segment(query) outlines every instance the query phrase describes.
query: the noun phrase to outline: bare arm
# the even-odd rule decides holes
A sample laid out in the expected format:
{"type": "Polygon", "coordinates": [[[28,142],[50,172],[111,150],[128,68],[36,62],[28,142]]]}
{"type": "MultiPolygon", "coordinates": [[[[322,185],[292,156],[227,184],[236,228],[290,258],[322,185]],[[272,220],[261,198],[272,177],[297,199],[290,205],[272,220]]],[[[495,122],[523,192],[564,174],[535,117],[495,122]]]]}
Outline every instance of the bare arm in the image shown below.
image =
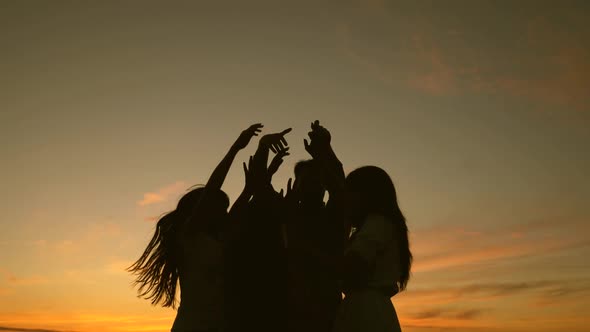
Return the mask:
{"type": "Polygon", "coordinates": [[[260,140],[258,148],[253,158],[252,170],[257,176],[257,182],[254,195],[268,194],[271,190],[274,193],[271,182],[272,177],[282,163],[285,156],[289,155],[288,150],[288,144],[284,136],[291,131],[291,127],[278,133],[270,134],[263,136],[260,140]],[[269,166],[267,168],[269,151],[273,151],[276,154],[269,166]]]}
{"type": "MultiPolygon", "coordinates": [[[[280,200],[280,195],[276,193],[272,187],[271,182],[272,176],[279,168],[282,163],[285,156],[289,155],[288,151],[288,147],[272,146],[267,145],[269,150],[271,146],[277,152],[267,170],[264,164],[255,166],[254,158],[252,155],[249,159],[248,166],[244,161],[243,166],[245,177],[245,183],[243,191],[233,205],[230,211],[233,220],[238,222],[241,220],[240,216],[247,208],[251,198],[256,194],[260,198],[264,200],[268,199],[280,200]]],[[[268,154],[259,154],[259,163],[265,160],[268,154]]],[[[239,227],[237,224],[231,227],[239,227]]],[[[282,141],[286,143],[283,137],[282,141]]]]}
{"type": "Polygon", "coordinates": [[[245,180],[244,187],[240,195],[236,200],[232,206],[230,210],[230,215],[235,216],[243,211],[252,197],[253,193],[253,188],[255,179],[254,178],[251,170],[252,162],[252,155],[249,159],[248,167],[244,161],[243,165],[245,180]]]}
{"type": "Polygon", "coordinates": [[[215,169],[211,175],[206,185],[205,189],[221,189],[222,186],[232,164],[238,152],[247,146],[253,136],[257,136],[263,126],[262,124],[254,124],[242,132],[238,138],[230,148],[229,150],[222,160],[215,169]]]}
{"type": "MultiPolygon", "coordinates": [[[[223,184],[237,153],[248,145],[253,136],[257,136],[263,126],[262,124],[254,124],[242,132],[222,160],[217,166],[209,178],[199,201],[194,207],[190,217],[186,221],[192,228],[197,226],[196,217],[199,212],[199,209],[208,208],[210,200],[215,196],[211,193],[220,190],[223,184]]],[[[207,222],[215,222],[211,220],[202,220],[206,223],[200,226],[208,228],[207,222]]]]}
{"type": "Polygon", "coordinates": [[[288,144],[284,137],[284,135],[290,132],[292,128],[288,128],[281,132],[272,134],[268,134],[262,137],[259,142],[258,148],[255,153],[253,159],[253,164],[254,170],[260,174],[267,171],[267,167],[268,161],[269,151],[273,151],[275,153],[288,150],[288,144]]]}
{"type": "Polygon", "coordinates": [[[338,196],[343,191],[345,176],[342,164],[336,155],[331,145],[331,135],[329,131],[318,123],[320,122],[316,120],[311,125],[312,131],[308,133],[312,143],[308,143],[307,139],[304,139],[304,145],[306,150],[313,158],[319,162],[323,170],[324,183],[330,195],[330,198],[338,196]]]}

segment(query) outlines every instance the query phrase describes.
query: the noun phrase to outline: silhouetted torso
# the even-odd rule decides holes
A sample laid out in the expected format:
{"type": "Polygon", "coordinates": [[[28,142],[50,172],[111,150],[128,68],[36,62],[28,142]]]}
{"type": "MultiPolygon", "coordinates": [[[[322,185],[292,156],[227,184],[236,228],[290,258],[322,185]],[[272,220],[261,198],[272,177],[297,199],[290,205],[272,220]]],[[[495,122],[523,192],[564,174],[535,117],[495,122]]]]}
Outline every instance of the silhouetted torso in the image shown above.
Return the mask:
{"type": "Polygon", "coordinates": [[[227,254],[227,273],[228,331],[283,331],[285,327],[286,295],[286,262],[281,230],[278,218],[276,207],[272,200],[259,200],[250,204],[245,212],[240,218],[240,230],[229,244],[227,254]]]}
{"type": "Polygon", "coordinates": [[[333,266],[303,250],[295,249],[308,243],[328,257],[333,257],[335,261],[342,252],[343,244],[340,227],[331,210],[319,204],[313,207],[300,207],[290,219],[288,225],[288,284],[289,288],[288,321],[289,331],[331,331],[332,322],[341,299],[341,295],[337,281],[338,277],[333,266]]]}
{"type": "Polygon", "coordinates": [[[390,299],[397,291],[396,280],[399,280],[401,272],[400,255],[400,248],[397,239],[399,237],[400,227],[393,224],[391,220],[379,215],[369,215],[366,221],[359,231],[353,235],[346,248],[347,253],[354,253],[364,259],[368,263],[367,280],[362,285],[356,284],[345,289],[346,297],[340,307],[334,326],[335,331],[342,332],[367,331],[402,331],[397,315],[390,299]]]}
{"type": "Polygon", "coordinates": [[[172,327],[173,331],[183,331],[194,330],[196,326],[200,330],[221,328],[223,320],[224,291],[223,268],[223,247],[221,241],[211,234],[204,232],[199,232],[193,236],[181,236],[181,244],[178,249],[182,251],[180,256],[182,260],[179,264],[180,302],[176,318],[172,327]]]}

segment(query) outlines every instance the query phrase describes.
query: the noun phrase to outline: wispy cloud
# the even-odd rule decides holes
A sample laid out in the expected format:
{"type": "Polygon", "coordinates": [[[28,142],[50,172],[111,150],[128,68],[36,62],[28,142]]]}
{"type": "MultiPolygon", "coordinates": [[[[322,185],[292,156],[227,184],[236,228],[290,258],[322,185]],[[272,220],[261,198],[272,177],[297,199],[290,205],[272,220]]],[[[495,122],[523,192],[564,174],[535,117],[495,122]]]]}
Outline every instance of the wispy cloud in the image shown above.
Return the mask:
{"type": "Polygon", "coordinates": [[[12,272],[4,269],[0,269],[0,273],[4,274],[4,279],[8,284],[16,286],[25,286],[43,284],[48,283],[49,279],[45,277],[41,276],[37,276],[21,277],[17,276],[12,272]]]}
{"type": "Polygon", "coordinates": [[[470,222],[462,225],[456,218],[454,223],[449,222],[428,228],[413,230],[411,240],[415,255],[414,275],[407,290],[392,298],[404,327],[459,330],[468,331],[498,327],[497,316],[506,317],[505,330],[515,329],[523,313],[533,310],[547,310],[547,326],[554,327],[561,324],[571,330],[579,330],[583,310],[587,305],[590,283],[586,277],[588,269],[579,269],[573,274],[561,269],[565,266],[582,266],[590,248],[590,241],[585,237],[590,227],[585,216],[572,215],[555,207],[530,211],[531,219],[515,224],[498,223],[494,225],[470,222]],[[572,313],[568,318],[563,316],[558,309],[572,313]],[[581,257],[576,261],[575,252],[581,257]]]}
{"type": "Polygon", "coordinates": [[[448,303],[460,301],[475,300],[489,300],[493,298],[518,295],[524,292],[535,290],[546,290],[560,285],[555,281],[538,281],[536,282],[521,282],[477,283],[460,286],[450,286],[443,289],[439,288],[410,289],[405,292],[403,301],[406,303],[413,303],[427,301],[423,303],[428,303],[433,304],[427,299],[437,299],[438,301],[433,303],[448,303]]]}
{"type": "Polygon", "coordinates": [[[442,49],[432,42],[426,42],[423,35],[415,33],[412,39],[412,46],[417,60],[424,69],[420,71],[413,72],[408,75],[407,82],[409,86],[427,93],[434,95],[443,95],[457,92],[457,77],[456,69],[452,67],[444,57],[442,49]]]}
{"type": "Polygon", "coordinates": [[[554,280],[541,280],[528,282],[507,282],[475,283],[458,286],[452,286],[421,289],[410,289],[394,297],[393,301],[397,309],[403,327],[416,327],[446,329],[464,329],[469,330],[484,328],[499,327],[496,320],[499,314],[506,319],[506,325],[500,325],[506,330],[522,319],[522,311],[514,309],[509,303],[516,303],[517,307],[526,308],[527,312],[534,306],[538,311],[543,304],[539,302],[549,296],[557,297],[552,304],[562,309],[573,313],[570,317],[563,317],[557,312],[548,314],[546,318],[554,324],[578,325],[583,315],[574,313],[585,307],[584,300],[590,290],[590,283],[583,280],[572,281],[554,280]],[[563,290],[564,284],[568,284],[567,290],[563,290]]]}
{"type": "Polygon", "coordinates": [[[48,329],[28,328],[10,327],[4,326],[0,326],[0,331],[15,332],[73,332],[75,331],[58,330],[48,329]]]}
{"type": "MultiPolygon", "coordinates": [[[[472,43],[459,28],[449,23],[442,23],[430,12],[407,10],[403,17],[389,10],[384,1],[360,2],[355,18],[343,23],[338,31],[343,50],[355,62],[384,82],[395,88],[406,87],[434,96],[482,93],[517,97],[542,106],[559,106],[566,109],[582,112],[590,112],[590,50],[583,41],[590,39],[590,34],[579,29],[574,31],[548,19],[536,17],[527,22],[512,22],[515,38],[521,38],[525,43],[522,48],[487,49],[488,45],[472,43]],[[527,58],[526,66],[522,66],[523,58],[527,58]]],[[[579,14],[573,12],[568,14],[572,19],[581,19],[579,14]]],[[[482,25],[480,29],[490,29],[482,25]]]]}
{"type": "Polygon", "coordinates": [[[144,206],[164,202],[168,200],[172,196],[180,193],[187,188],[186,183],[182,181],[178,181],[174,183],[161,188],[153,192],[150,192],[143,194],[143,199],[136,203],[140,206],[144,206]]]}
{"type": "Polygon", "coordinates": [[[589,245],[588,241],[569,240],[565,239],[561,240],[554,240],[543,242],[532,241],[526,243],[504,244],[490,245],[479,248],[475,246],[470,250],[458,249],[455,251],[450,250],[435,256],[427,257],[422,259],[418,258],[412,270],[415,272],[421,272],[437,270],[477,263],[497,260],[535,255],[537,256],[562,250],[583,247],[589,245]]]}
{"type": "Polygon", "coordinates": [[[580,235],[590,229],[586,218],[576,216],[547,213],[544,218],[491,229],[478,229],[473,226],[469,228],[459,225],[436,225],[426,229],[419,229],[411,232],[411,244],[415,259],[412,271],[416,273],[462,267],[472,266],[477,263],[500,261],[506,262],[508,259],[526,257],[541,257],[569,250],[584,250],[590,247],[590,240],[580,235]]]}
{"type": "Polygon", "coordinates": [[[590,97],[588,93],[590,90],[590,59],[590,52],[578,47],[566,47],[555,50],[553,54],[544,57],[544,69],[538,77],[527,77],[509,76],[498,78],[497,83],[497,88],[502,91],[517,96],[528,98],[533,101],[545,102],[551,104],[565,106],[577,111],[590,111],[590,97]]]}
{"type": "Polygon", "coordinates": [[[435,309],[430,309],[419,312],[412,315],[411,316],[412,319],[420,320],[427,319],[443,317],[447,318],[451,318],[461,320],[472,320],[482,315],[486,310],[482,309],[456,309],[440,308],[435,309]]]}

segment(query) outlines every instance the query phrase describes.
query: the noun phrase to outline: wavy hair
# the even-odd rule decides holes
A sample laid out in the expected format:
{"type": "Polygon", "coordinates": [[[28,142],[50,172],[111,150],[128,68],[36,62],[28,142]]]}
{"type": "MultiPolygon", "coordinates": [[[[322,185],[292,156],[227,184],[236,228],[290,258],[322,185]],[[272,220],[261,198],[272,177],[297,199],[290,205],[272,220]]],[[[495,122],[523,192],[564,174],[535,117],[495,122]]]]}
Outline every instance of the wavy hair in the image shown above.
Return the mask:
{"type": "Polygon", "coordinates": [[[400,291],[405,289],[409,280],[413,257],[409,247],[408,230],[405,218],[398,205],[396,192],[393,182],[387,173],[381,168],[374,166],[364,166],[353,171],[346,177],[346,186],[347,190],[358,194],[360,201],[359,217],[364,220],[369,214],[375,213],[380,214],[386,217],[394,223],[394,227],[399,227],[400,231],[394,233],[398,235],[397,242],[399,243],[401,267],[401,274],[399,278],[396,282],[400,291]]]}
{"type": "Polygon", "coordinates": [[[153,237],[138,260],[126,270],[137,276],[133,286],[138,286],[138,297],[151,300],[152,305],[160,304],[164,307],[176,308],[176,292],[179,275],[179,265],[181,261],[178,238],[179,230],[201,198],[204,188],[200,187],[189,191],[180,200],[176,209],[162,216],[157,223],[153,237]]]}

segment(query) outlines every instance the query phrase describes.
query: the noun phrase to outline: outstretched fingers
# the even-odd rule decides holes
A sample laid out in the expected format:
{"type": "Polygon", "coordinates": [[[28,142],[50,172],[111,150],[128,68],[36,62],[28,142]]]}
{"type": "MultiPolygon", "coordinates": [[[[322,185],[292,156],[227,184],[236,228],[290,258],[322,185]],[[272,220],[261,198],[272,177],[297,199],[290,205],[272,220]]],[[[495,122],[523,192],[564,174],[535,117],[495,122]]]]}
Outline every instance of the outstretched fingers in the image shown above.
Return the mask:
{"type": "Polygon", "coordinates": [[[264,125],[260,123],[258,123],[251,125],[249,128],[250,130],[259,131],[264,127],[264,125]]]}
{"type": "Polygon", "coordinates": [[[283,147],[281,148],[277,151],[277,155],[282,158],[283,157],[289,155],[290,155],[289,150],[290,149],[287,145],[287,147],[283,147]]]}
{"type": "Polygon", "coordinates": [[[258,123],[250,126],[246,131],[252,136],[258,136],[264,126],[260,123],[258,123]]]}

